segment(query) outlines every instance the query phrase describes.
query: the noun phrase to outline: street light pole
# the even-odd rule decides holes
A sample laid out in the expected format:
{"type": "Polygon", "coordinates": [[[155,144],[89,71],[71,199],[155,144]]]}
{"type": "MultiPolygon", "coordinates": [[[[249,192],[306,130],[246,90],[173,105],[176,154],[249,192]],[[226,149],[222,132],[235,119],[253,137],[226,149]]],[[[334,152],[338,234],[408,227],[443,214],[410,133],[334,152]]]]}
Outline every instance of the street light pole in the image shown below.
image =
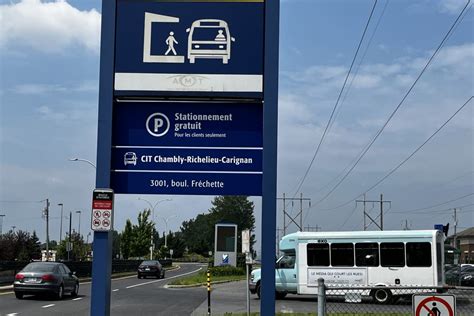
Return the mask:
{"type": "Polygon", "coordinates": [[[173,216],[166,217],[168,218],[160,217],[165,223],[165,248],[167,248],[167,242],[168,226],[168,221],[172,218],[176,217],[176,215],[171,215],[173,216]]]}
{"type": "Polygon", "coordinates": [[[96,169],[96,165],[92,162],[90,160],[79,158],[70,158],[69,161],[78,161],[85,162],[92,166],[92,167],[96,169]]]}
{"type": "Polygon", "coordinates": [[[78,214],[78,229],[79,239],[81,235],[80,231],[81,215],[81,210],[79,210],[75,212],[78,214]]]}
{"type": "Polygon", "coordinates": [[[59,206],[61,207],[60,224],[60,240],[59,238],[60,244],[62,240],[62,236],[63,220],[63,203],[58,203],[58,207],[59,206]]]}
{"type": "MultiPolygon", "coordinates": [[[[159,203],[167,201],[172,201],[172,199],[166,199],[157,201],[154,205],[149,201],[145,199],[139,197],[138,200],[141,200],[147,203],[150,207],[152,214],[152,218],[151,220],[154,225],[154,210],[159,203]]],[[[153,234],[154,230],[153,228],[151,232],[150,245],[150,260],[153,260],[153,249],[154,251],[153,234]]],[[[165,235],[165,242],[166,240],[166,233],[165,235]]]]}

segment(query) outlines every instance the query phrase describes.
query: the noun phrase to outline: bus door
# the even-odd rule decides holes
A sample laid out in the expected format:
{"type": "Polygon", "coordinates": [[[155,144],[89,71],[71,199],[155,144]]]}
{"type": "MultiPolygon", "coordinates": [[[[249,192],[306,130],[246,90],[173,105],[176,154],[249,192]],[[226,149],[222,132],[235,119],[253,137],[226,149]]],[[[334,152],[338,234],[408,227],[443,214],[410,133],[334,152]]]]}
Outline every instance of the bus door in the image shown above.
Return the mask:
{"type": "Polygon", "coordinates": [[[292,292],[296,293],[297,287],[297,275],[295,263],[296,256],[294,251],[290,253],[286,253],[277,261],[276,266],[276,290],[280,292],[292,292]]]}

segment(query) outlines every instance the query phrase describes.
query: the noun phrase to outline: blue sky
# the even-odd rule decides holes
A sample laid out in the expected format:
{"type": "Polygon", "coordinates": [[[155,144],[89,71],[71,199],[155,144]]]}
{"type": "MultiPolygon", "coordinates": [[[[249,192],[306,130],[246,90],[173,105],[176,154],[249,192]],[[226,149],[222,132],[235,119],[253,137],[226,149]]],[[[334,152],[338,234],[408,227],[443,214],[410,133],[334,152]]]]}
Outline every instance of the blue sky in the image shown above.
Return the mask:
{"type": "MultiPolygon", "coordinates": [[[[100,1],[90,0],[62,1],[23,0],[19,1],[0,1],[0,99],[0,214],[5,214],[4,231],[15,225],[17,229],[34,230],[44,239],[44,221],[40,218],[44,203],[33,202],[49,198],[52,204],[52,240],[59,237],[59,203],[64,203],[65,212],[82,210],[81,231],[86,234],[90,225],[91,190],[94,184],[94,171],[88,164],[68,161],[69,157],[79,157],[95,161],[96,145],[100,23],[100,1]]],[[[473,94],[474,80],[473,10],[469,11],[388,126],[346,181],[325,200],[316,204],[332,187],[324,187],[347,166],[381,126],[399,102],[461,10],[466,1],[393,1],[379,0],[360,55],[365,51],[367,43],[382,12],[382,17],[363,60],[317,158],[301,190],[305,197],[311,197],[313,207],[305,212],[305,225],[318,226],[325,230],[362,229],[362,209],[353,203],[337,209],[327,210],[358,196],[418,147],[473,94]]],[[[373,3],[365,0],[353,1],[285,0],[281,2],[280,57],[278,195],[291,194],[306,170],[334,105],[373,3]]],[[[378,199],[381,192],[393,207],[385,216],[385,228],[398,230],[406,219],[411,228],[428,229],[439,223],[453,222],[450,208],[463,206],[459,213],[459,228],[474,226],[474,195],[448,203],[443,203],[474,192],[474,165],[473,112],[471,103],[416,155],[379,186],[367,193],[367,199],[378,199]],[[442,204],[426,210],[407,211],[442,204]]],[[[146,196],[151,202],[171,197],[173,201],[160,204],[159,217],[177,216],[169,222],[172,229],[177,229],[180,223],[209,209],[212,197],[146,196]]],[[[147,205],[135,195],[117,197],[116,229],[123,230],[126,218],[134,218],[147,205]]],[[[255,198],[258,222],[260,226],[260,198],[255,198]]],[[[161,232],[165,225],[158,218],[158,228],[161,232]]],[[[76,214],[72,226],[78,224],[76,214]]],[[[279,203],[278,218],[282,218],[279,203]]]]}

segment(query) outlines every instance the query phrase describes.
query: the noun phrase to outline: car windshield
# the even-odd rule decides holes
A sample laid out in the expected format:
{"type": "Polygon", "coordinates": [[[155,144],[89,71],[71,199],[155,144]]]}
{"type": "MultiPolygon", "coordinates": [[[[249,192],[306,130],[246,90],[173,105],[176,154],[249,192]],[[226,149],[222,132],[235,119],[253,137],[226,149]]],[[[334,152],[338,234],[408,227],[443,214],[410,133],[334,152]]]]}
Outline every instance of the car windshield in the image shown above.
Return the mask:
{"type": "Polygon", "coordinates": [[[30,263],[21,271],[26,272],[54,272],[55,268],[56,268],[56,264],[46,263],[30,263]]]}
{"type": "Polygon", "coordinates": [[[155,265],[158,263],[155,261],[144,261],[140,264],[143,265],[155,265]]]}

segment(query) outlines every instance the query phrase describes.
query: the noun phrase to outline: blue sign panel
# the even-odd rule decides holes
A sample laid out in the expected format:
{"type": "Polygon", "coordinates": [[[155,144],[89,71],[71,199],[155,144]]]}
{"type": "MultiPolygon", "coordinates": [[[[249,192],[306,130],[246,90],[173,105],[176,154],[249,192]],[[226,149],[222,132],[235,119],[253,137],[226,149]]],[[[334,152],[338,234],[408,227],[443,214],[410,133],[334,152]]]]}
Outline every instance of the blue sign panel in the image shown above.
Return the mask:
{"type": "Polygon", "coordinates": [[[119,0],[117,6],[115,72],[115,93],[128,94],[132,92],[150,93],[154,95],[160,92],[203,92],[239,94],[246,93],[261,97],[263,85],[264,2],[208,2],[186,1],[173,2],[169,1],[141,1],[119,0]]]}
{"type": "Polygon", "coordinates": [[[233,194],[244,195],[261,195],[262,161],[262,123],[263,108],[262,103],[200,102],[153,102],[118,102],[114,104],[111,174],[111,187],[117,193],[182,194],[227,195],[233,194]]]}

